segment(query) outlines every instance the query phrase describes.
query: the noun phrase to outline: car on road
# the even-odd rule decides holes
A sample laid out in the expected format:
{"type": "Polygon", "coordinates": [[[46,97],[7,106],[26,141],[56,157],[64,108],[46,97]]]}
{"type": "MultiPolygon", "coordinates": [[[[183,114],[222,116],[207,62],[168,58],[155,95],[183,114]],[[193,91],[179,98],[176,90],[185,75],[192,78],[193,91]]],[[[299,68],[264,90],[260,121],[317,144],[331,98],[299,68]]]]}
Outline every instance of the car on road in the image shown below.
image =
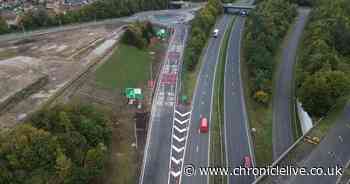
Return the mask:
{"type": "Polygon", "coordinates": [[[240,16],[248,16],[248,12],[246,10],[242,10],[239,12],[240,16]]]}
{"type": "Polygon", "coordinates": [[[250,156],[244,156],[243,160],[243,164],[245,168],[248,168],[252,167],[252,163],[251,158],[250,156]]]}
{"type": "Polygon", "coordinates": [[[201,117],[200,120],[199,132],[202,133],[207,133],[209,130],[209,126],[207,118],[203,117],[201,117]]]}
{"type": "Polygon", "coordinates": [[[217,38],[219,34],[219,29],[214,29],[213,34],[212,34],[214,38],[217,38]]]}

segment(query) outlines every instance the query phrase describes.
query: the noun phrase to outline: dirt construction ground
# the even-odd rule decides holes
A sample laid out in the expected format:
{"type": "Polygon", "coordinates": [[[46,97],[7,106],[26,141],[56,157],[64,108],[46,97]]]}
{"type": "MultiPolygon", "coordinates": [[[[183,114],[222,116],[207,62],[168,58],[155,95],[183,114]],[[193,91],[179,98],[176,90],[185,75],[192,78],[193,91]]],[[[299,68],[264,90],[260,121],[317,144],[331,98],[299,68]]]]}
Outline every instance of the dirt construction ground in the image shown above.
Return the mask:
{"type": "Polygon", "coordinates": [[[17,40],[0,44],[0,87],[1,91],[0,98],[0,103],[11,97],[14,93],[19,92],[24,88],[33,83],[39,78],[44,75],[48,75],[48,81],[46,85],[23,100],[7,111],[1,114],[0,119],[0,130],[6,130],[12,127],[17,123],[46,102],[54,94],[80,73],[85,70],[89,65],[103,57],[113,46],[116,42],[118,35],[116,31],[121,25],[108,25],[106,26],[91,27],[78,30],[73,30],[37,36],[23,40],[17,40]]]}

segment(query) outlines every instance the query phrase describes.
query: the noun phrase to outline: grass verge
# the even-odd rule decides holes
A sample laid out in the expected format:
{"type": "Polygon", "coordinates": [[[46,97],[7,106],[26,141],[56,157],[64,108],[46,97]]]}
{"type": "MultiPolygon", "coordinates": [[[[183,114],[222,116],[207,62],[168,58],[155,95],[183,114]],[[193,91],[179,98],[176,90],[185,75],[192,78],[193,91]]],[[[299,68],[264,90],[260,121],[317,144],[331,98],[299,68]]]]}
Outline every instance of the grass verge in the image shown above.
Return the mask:
{"type": "Polygon", "coordinates": [[[152,62],[152,58],[148,52],[148,50],[140,50],[134,47],[124,44],[120,44],[110,57],[96,72],[96,83],[100,86],[104,88],[113,88],[111,89],[130,87],[140,87],[140,83],[141,84],[145,83],[150,76],[150,65],[152,62]]]}
{"type": "Polygon", "coordinates": [[[99,89],[93,94],[100,94],[110,96],[115,95],[116,102],[114,102],[111,106],[116,118],[113,122],[112,133],[112,138],[111,149],[109,153],[109,158],[107,161],[105,171],[100,182],[95,184],[122,184],[137,183],[138,175],[142,160],[140,158],[142,148],[136,148],[132,145],[135,144],[135,108],[130,106],[124,106],[122,101],[124,97],[114,91],[130,85],[132,88],[135,85],[144,89],[145,101],[149,100],[148,99],[149,88],[145,88],[148,78],[150,77],[151,69],[154,76],[157,75],[168,43],[162,42],[156,42],[150,45],[148,49],[142,50],[123,44],[119,44],[105,63],[104,63],[96,70],[95,79],[96,83],[88,87],[99,89]],[[153,54],[148,53],[153,51],[153,54]]]}
{"type": "MultiPolygon", "coordinates": [[[[223,107],[224,101],[224,77],[226,58],[229,41],[230,33],[235,19],[233,18],[231,21],[229,26],[224,35],[224,36],[220,51],[219,64],[218,62],[217,69],[215,79],[215,85],[213,109],[213,118],[211,132],[211,143],[210,147],[211,151],[210,157],[210,165],[215,166],[222,166],[222,167],[226,165],[225,160],[225,154],[222,132],[222,127],[224,123],[223,116],[224,118],[224,105],[223,107]]],[[[220,176],[214,176],[210,178],[210,183],[215,184],[221,183],[225,183],[226,177],[220,176]]]]}

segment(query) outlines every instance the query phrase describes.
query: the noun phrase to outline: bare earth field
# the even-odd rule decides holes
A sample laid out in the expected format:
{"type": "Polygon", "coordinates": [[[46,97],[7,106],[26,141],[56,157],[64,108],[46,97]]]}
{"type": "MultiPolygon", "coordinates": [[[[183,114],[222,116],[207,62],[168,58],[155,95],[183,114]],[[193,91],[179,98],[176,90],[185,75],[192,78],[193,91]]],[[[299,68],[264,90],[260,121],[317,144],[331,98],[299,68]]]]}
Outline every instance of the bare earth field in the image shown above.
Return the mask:
{"type": "Polygon", "coordinates": [[[106,26],[91,27],[78,30],[59,32],[46,35],[37,36],[24,40],[17,40],[0,44],[0,107],[2,102],[10,99],[14,93],[20,92],[25,88],[34,83],[43,76],[48,75],[48,82],[42,87],[10,108],[5,112],[1,113],[0,120],[0,130],[6,130],[16,125],[19,121],[23,119],[30,113],[38,109],[50,99],[54,94],[82,72],[88,68],[92,63],[97,62],[114,46],[119,36],[116,31],[121,25],[110,25],[106,26]]]}

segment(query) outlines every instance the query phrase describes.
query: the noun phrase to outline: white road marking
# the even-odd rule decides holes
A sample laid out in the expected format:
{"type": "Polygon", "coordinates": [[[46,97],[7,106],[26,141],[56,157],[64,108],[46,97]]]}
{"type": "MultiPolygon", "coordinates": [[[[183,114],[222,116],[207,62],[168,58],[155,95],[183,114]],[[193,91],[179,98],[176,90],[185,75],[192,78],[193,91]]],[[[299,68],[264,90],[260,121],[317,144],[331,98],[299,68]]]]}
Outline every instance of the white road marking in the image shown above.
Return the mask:
{"type": "Polygon", "coordinates": [[[179,112],[179,111],[176,110],[174,111],[182,117],[189,115],[191,112],[191,111],[184,113],[179,112]]]}
{"type": "Polygon", "coordinates": [[[182,142],[185,140],[185,137],[180,138],[178,137],[174,134],[173,137],[174,138],[179,142],[181,143],[182,142]]]}
{"type": "Polygon", "coordinates": [[[181,164],[182,159],[180,159],[178,160],[173,157],[171,157],[171,159],[174,163],[178,165],[180,162],[181,164]]]}
{"type": "Polygon", "coordinates": [[[172,145],[172,147],[177,153],[178,151],[178,153],[183,151],[184,149],[184,147],[178,148],[176,146],[172,145]]]}
{"type": "Polygon", "coordinates": [[[187,119],[183,121],[181,121],[176,118],[174,118],[175,120],[176,121],[182,125],[183,124],[189,121],[189,119],[187,119]]]}
{"type": "Polygon", "coordinates": [[[181,129],[176,126],[173,127],[179,132],[182,133],[186,131],[187,129],[188,128],[181,129]]]}
{"type": "Polygon", "coordinates": [[[172,174],[175,178],[176,177],[180,176],[181,172],[181,171],[176,172],[172,171],[171,172],[171,176],[172,174]]]}

